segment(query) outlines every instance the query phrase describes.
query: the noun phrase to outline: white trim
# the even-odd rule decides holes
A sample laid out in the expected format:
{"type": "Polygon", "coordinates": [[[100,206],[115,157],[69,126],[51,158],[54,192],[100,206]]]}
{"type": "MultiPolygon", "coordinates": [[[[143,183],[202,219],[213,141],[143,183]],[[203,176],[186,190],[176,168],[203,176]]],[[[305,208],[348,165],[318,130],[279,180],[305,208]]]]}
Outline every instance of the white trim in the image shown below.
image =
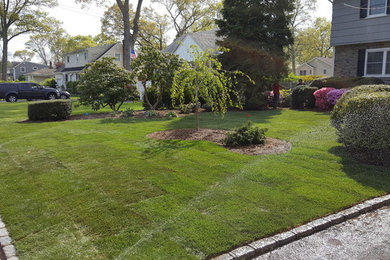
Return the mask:
{"type": "Polygon", "coordinates": [[[332,63],[333,63],[331,67],[332,71],[332,75],[330,76],[332,76],[336,75],[334,74],[335,70],[335,62],[336,52],[336,48],[334,45],[333,50],[332,63]]]}
{"type": "Polygon", "coordinates": [[[387,16],[387,0],[384,0],[384,5],[383,10],[384,8],[384,13],[377,14],[373,15],[370,15],[370,12],[372,8],[371,7],[371,0],[368,0],[367,7],[368,5],[367,12],[367,17],[365,18],[375,18],[380,17],[387,16]]]}
{"type": "Polygon", "coordinates": [[[385,74],[386,70],[386,66],[387,56],[390,51],[390,48],[377,48],[375,49],[366,49],[365,56],[364,72],[364,76],[381,77],[389,77],[390,75],[390,74],[385,74]],[[382,74],[367,74],[367,70],[368,54],[368,53],[372,52],[383,52],[382,69],[382,74]]]}

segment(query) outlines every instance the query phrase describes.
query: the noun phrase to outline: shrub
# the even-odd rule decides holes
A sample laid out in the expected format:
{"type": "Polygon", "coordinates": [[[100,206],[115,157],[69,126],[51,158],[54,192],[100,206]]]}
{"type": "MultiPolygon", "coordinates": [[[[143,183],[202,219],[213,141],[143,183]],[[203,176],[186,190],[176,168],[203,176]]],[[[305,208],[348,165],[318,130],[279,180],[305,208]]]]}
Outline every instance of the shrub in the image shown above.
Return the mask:
{"type": "Polygon", "coordinates": [[[70,100],[55,100],[51,101],[47,101],[28,103],[28,114],[29,120],[34,121],[54,121],[67,119],[71,115],[72,109],[72,104],[70,100]]]}
{"type": "Polygon", "coordinates": [[[128,118],[129,117],[133,117],[134,115],[135,110],[134,112],[134,110],[130,108],[127,108],[123,110],[122,113],[122,117],[128,118]]]}
{"type": "Polygon", "coordinates": [[[150,110],[146,112],[146,116],[149,117],[158,117],[158,113],[157,112],[153,110],[150,110]]]}
{"type": "Polygon", "coordinates": [[[81,94],[80,93],[78,88],[79,82],[80,81],[70,81],[66,83],[66,89],[70,94],[75,95],[81,94]]]}
{"type": "MultiPolygon", "coordinates": [[[[146,88],[147,98],[148,98],[150,103],[152,104],[156,104],[155,109],[160,109],[164,108],[167,109],[171,109],[172,107],[171,93],[170,90],[165,90],[162,94],[160,98],[160,100],[157,104],[157,100],[159,97],[159,89],[153,86],[149,86],[151,87],[146,88]]],[[[149,110],[151,109],[149,104],[147,103],[145,99],[145,95],[144,94],[143,100],[143,104],[142,104],[145,110],[149,110]]]]}
{"type": "Polygon", "coordinates": [[[55,79],[56,78],[51,78],[44,80],[45,81],[41,84],[44,86],[51,87],[51,88],[55,88],[57,87],[57,83],[55,79]]]}
{"type": "Polygon", "coordinates": [[[188,114],[194,112],[195,104],[196,103],[190,103],[188,104],[180,104],[179,108],[181,113],[184,114],[188,114]]]}
{"type": "Polygon", "coordinates": [[[247,110],[261,110],[266,108],[267,104],[267,99],[264,93],[262,92],[260,92],[246,100],[244,105],[244,109],[247,110]]]}
{"type": "Polygon", "coordinates": [[[329,104],[333,107],[341,97],[344,93],[348,92],[348,90],[342,89],[335,89],[327,93],[327,100],[329,104]]]}
{"type": "Polygon", "coordinates": [[[174,118],[178,117],[176,116],[178,115],[174,112],[169,112],[165,114],[165,117],[174,118]]]}
{"type": "Polygon", "coordinates": [[[327,94],[331,91],[335,89],[333,88],[323,88],[314,92],[315,100],[315,106],[323,110],[330,110],[332,107],[332,105],[328,103],[327,96],[327,94]]]}
{"type": "Polygon", "coordinates": [[[299,87],[294,88],[291,95],[291,103],[293,108],[314,108],[315,106],[315,101],[314,92],[318,90],[318,88],[314,87],[303,86],[299,86],[299,87]]]}
{"type": "Polygon", "coordinates": [[[331,117],[332,125],[336,127],[340,142],[344,143],[346,147],[362,160],[370,163],[382,165],[390,165],[390,86],[386,91],[384,87],[375,92],[368,90],[369,86],[363,88],[359,87],[353,94],[346,93],[339,101],[336,105],[331,117]]]}
{"type": "Polygon", "coordinates": [[[329,77],[331,78],[326,78],[314,80],[310,85],[311,86],[321,88],[327,87],[331,87],[337,89],[347,88],[351,88],[362,85],[373,85],[384,84],[383,80],[377,78],[355,77],[345,78],[333,77],[329,77]]]}
{"type": "Polygon", "coordinates": [[[266,140],[265,134],[267,130],[268,129],[264,129],[257,127],[253,126],[253,122],[249,121],[233,132],[228,134],[226,138],[224,140],[225,145],[229,147],[247,146],[249,145],[264,144],[265,138],[266,140]]]}

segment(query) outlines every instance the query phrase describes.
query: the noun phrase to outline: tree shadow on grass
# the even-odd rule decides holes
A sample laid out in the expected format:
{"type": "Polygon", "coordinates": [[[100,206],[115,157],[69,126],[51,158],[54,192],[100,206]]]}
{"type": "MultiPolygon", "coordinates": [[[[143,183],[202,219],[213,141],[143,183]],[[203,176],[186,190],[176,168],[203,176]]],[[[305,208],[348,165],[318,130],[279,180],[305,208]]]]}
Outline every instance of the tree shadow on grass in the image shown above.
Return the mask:
{"type": "Polygon", "coordinates": [[[173,153],[176,153],[178,149],[184,149],[191,148],[197,146],[199,146],[199,141],[192,141],[170,140],[153,140],[151,139],[148,143],[148,147],[142,152],[143,156],[145,156],[145,159],[152,158],[159,154],[164,154],[168,156],[173,153]]]}
{"type": "Polygon", "coordinates": [[[99,123],[104,124],[122,124],[137,123],[141,123],[150,122],[150,123],[154,122],[158,122],[169,121],[173,119],[171,118],[106,118],[108,119],[103,119],[99,121],[99,123]]]}
{"type": "Polygon", "coordinates": [[[383,167],[379,166],[365,164],[358,161],[353,158],[353,157],[344,146],[339,146],[335,147],[332,147],[329,152],[341,158],[341,162],[343,166],[343,171],[351,178],[365,186],[371,187],[377,190],[382,190],[386,192],[390,192],[390,168],[383,167]]]}

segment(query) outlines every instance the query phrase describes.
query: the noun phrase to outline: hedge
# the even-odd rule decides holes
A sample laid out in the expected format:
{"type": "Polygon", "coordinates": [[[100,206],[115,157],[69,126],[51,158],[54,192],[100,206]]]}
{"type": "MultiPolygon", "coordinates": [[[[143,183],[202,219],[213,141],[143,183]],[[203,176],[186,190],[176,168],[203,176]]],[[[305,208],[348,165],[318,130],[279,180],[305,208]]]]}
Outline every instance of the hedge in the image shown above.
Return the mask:
{"type": "Polygon", "coordinates": [[[72,104],[70,100],[54,100],[52,101],[45,101],[29,103],[28,106],[28,116],[29,120],[34,121],[54,121],[67,119],[71,115],[72,109],[72,104]]]}
{"type": "Polygon", "coordinates": [[[362,85],[377,85],[384,84],[383,80],[382,80],[378,78],[356,77],[345,78],[335,77],[331,77],[329,78],[325,78],[314,80],[310,85],[310,86],[320,88],[329,87],[337,89],[347,88],[351,88],[362,85]]]}
{"type": "Polygon", "coordinates": [[[315,101],[314,92],[318,90],[318,88],[314,87],[303,86],[299,86],[294,88],[291,95],[291,102],[292,108],[297,108],[295,109],[304,108],[314,108],[315,106],[315,101]]]}

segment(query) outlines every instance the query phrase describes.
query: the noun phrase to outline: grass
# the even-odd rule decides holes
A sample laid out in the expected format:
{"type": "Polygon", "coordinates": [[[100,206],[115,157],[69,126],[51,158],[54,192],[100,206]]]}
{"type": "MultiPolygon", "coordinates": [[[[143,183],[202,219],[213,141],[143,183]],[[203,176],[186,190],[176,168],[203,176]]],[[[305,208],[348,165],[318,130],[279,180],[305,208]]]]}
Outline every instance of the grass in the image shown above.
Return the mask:
{"type": "MultiPolygon", "coordinates": [[[[250,156],[235,154],[213,143],[190,141],[160,141],[148,139],[146,134],[165,129],[194,127],[193,116],[171,120],[153,119],[113,119],[21,124],[15,122],[26,119],[26,103],[0,103],[0,213],[12,236],[21,259],[191,259],[211,257],[247,242],[282,231],[371,197],[387,193],[390,189],[390,174],[387,168],[364,165],[354,161],[336,141],[335,130],[329,125],[329,114],[294,110],[249,112],[232,112],[221,118],[209,113],[201,114],[200,127],[229,129],[239,126],[249,118],[258,125],[269,129],[267,136],[291,141],[293,148],[290,153],[278,155],[250,156]]],[[[78,107],[74,113],[92,112],[84,107],[78,107]]],[[[139,104],[125,104],[135,108],[139,104]]]]}

